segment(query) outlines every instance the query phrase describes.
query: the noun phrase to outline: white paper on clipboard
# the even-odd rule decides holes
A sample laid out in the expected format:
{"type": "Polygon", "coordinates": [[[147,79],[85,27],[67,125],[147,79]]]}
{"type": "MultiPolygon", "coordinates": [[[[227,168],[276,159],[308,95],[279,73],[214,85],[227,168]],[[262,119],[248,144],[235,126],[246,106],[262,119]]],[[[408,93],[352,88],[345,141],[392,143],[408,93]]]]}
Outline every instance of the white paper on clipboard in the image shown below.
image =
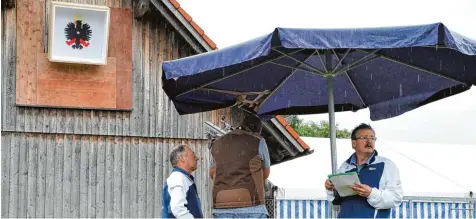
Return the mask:
{"type": "Polygon", "coordinates": [[[349,172],[345,173],[335,174],[328,175],[329,179],[334,186],[335,190],[338,192],[339,196],[344,197],[348,196],[357,195],[357,193],[350,187],[353,186],[355,182],[356,183],[360,183],[360,181],[357,172],[349,172]]]}

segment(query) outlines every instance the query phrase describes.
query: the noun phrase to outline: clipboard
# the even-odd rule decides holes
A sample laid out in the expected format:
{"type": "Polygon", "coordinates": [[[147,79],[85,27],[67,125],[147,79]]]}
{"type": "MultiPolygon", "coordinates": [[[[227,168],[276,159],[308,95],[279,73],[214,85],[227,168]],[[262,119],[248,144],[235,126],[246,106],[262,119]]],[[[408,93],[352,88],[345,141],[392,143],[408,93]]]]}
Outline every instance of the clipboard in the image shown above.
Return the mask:
{"type": "Polygon", "coordinates": [[[344,197],[348,196],[357,195],[357,193],[350,187],[353,186],[355,182],[356,183],[360,183],[360,180],[356,171],[351,172],[341,173],[336,174],[332,174],[328,175],[328,178],[334,186],[335,190],[338,192],[339,196],[344,197]]]}

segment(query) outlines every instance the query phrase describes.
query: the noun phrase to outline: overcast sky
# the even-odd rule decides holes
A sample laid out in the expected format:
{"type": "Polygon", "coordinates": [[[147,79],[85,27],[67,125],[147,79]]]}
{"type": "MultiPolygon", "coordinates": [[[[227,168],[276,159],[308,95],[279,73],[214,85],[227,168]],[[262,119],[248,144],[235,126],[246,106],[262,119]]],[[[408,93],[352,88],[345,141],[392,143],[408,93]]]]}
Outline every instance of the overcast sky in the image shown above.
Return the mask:
{"type": "MultiPolygon", "coordinates": [[[[271,32],[276,27],[327,28],[406,25],[442,22],[453,30],[476,40],[476,0],[454,0],[450,1],[432,0],[408,0],[392,1],[370,0],[348,1],[336,0],[328,1],[310,0],[241,0],[237,1],[225,0],[178,0],[181,5],[204,30],[220,49],[271,32]]],[[[473,87],[470,91],[430,104],[394,118],[375,122],[370,122],[368,109],[355,112],[336,113],[336,120],[340,127],[351,129],[361,122],[368,122],[376,129],[378,138],[392,140],[476,145],[476,88],[473,87]]],[[[328,120],[327,114],[301,116],[307,120],[328,120]]]]}

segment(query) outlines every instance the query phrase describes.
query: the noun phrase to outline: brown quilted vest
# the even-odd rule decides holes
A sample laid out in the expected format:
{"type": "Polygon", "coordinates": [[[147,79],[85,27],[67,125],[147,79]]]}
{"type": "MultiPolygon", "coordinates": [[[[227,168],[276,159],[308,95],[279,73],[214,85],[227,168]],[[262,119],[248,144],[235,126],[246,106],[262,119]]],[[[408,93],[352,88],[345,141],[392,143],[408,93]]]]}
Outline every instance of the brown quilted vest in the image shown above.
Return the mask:
{"type": "Polygon", "coordinates": [[[261,138],[250,133],[240,130],[235,130],[218,139],[213,143],[211,148],[216,170],[213,189],[213,198],[214,208],[237,208],[254,206],[264,204],[265,195],[263,173],[263,161],[259,153],[259,143],[261,138]]]}

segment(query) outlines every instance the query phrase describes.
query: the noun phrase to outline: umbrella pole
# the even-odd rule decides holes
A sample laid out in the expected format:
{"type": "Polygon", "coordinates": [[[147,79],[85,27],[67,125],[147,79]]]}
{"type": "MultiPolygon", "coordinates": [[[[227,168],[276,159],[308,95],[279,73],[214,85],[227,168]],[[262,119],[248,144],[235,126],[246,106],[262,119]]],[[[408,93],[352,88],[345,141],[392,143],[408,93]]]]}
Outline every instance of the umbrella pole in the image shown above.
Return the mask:
{"type": "Polygon", "coordinates": [[[330,136],[331,156],[332,168],[332,172],[333,174],[337,172],[337,160],[336,153],[337,155],[336,148],[336,137],[335,116],[334,102],[333,87],[333,80],[332,76],[327,78],[328,92],[328,100],[329,98],[328,105],[329,116],[330,136]]]}
{"type": "MultiPolygon", "coordinates": [[[[328,96],[328,112],[329,116],[330,136],[331,157],[332,171],[333,174],[337,172],[336,139],[335,115],[334,101],[333,82],[333,75],[331,74],[332,70],[332,54],[330,50],[327,50],[326,55],[326,69],[328,74],[327,78],[328,96]]],[[[329,208],[330,218],[337,218],[337,209],[333,207],[332,203],[330,203],[329,208]]]]}
{"type": "Polygon", "coordinates": [[[329,49],[326,52],[326,69],[328,74],[327,78],[328,98],[328,112],[329,116],[330,136],[331,154],[332,170],[333,175],[337,172],[336,139],[335,113],[334,102],[333,82],[332,65],[332,53],[329,49]]]}

